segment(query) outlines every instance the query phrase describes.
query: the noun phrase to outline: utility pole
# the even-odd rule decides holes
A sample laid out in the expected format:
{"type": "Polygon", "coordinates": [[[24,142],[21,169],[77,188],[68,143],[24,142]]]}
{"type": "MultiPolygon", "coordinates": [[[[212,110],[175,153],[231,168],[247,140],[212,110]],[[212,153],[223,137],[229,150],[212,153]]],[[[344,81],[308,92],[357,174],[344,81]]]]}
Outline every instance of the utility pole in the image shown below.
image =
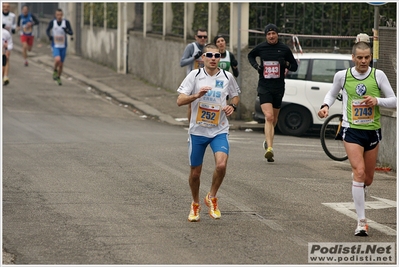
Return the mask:
{"type": "Polygon", "coordinates": [[[369,2],[369,4],[374,6],[374,19],[373,38],[373,68],[377,68],[377,62],[379,58],[379,24],[380,20],[379,7],[380,6],[385,4],[385,2],[369,2]]]}
{"type": "Polygon", "coordinates": [[[373,67],[376,68],[377,68],[377,62],[379,58],[379,39],[378,35],[379,27],[379,22],[380,18],[379,11],[379,6],[374,6],[374,19],[373,38],[373,67]]]}

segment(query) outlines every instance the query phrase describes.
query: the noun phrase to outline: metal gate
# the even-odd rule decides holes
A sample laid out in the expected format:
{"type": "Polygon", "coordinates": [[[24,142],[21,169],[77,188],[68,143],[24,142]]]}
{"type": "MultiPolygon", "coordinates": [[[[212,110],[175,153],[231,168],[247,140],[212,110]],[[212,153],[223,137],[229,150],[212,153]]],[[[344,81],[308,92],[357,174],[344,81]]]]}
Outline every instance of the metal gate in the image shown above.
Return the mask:
{"type": "Polygon", "coordinates": [[[26,5],[30,8],[28,9],[39,18],[53,18],[54,16],[55,11],[58,7],[58,3],[56,2],[54,3],[22,3],[22,5],[26,5]]]}

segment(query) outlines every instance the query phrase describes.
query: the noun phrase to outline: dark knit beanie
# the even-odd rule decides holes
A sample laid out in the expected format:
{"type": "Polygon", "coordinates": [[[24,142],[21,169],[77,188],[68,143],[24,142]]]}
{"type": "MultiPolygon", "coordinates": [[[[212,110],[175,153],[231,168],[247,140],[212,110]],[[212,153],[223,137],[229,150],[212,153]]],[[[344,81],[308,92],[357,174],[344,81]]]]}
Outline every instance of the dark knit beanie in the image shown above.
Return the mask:
{"type": "Polygon", "coordinates": [[[215,46],[216,44],[216,43],[219,38],[223,38],[225,41],[225,37],[222,35],[217,35],[214,39],[214,41],[213,39],[215,46]]]}
{"type": "Polygon", "coordinates": [[[270,31],[275,31],[278,35],[278,29],[276,25],[272,24],[268,24],[265,28],[265,34],[266,34],[270,31]]]}

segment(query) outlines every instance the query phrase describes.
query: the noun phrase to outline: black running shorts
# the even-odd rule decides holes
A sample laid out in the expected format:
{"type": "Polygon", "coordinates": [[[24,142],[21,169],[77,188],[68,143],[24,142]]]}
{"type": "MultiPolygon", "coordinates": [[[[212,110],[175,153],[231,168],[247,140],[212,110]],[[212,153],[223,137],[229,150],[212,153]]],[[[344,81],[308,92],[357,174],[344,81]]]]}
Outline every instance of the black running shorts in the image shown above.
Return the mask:
{"type": "Polygon", "coordinates": [[[274,109],[280,109],[282,104],[282,100],[284,95],[284,89],[281,90],[268,90],[264,93],[258,93],[260,104],[261,105],[265,103],[272,103],[274,109]]]}
{"type": "Polygon", "coordinates": [[[363,147],[365,151],[371,150],[375,148],[382,139],[382,136],[381,129],[373,130],[367,130],[355,129],[346,127],[341,129],[341,133],[342,137],[343,140],[349,143],[355,143],[363,147]]]}

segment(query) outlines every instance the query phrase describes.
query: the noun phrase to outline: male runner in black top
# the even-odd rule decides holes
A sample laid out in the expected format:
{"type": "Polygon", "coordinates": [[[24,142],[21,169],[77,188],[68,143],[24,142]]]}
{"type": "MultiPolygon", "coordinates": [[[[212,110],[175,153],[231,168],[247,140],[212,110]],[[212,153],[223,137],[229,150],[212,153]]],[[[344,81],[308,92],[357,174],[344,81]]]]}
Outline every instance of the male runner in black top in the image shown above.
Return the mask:
{"type": "Polygon", "coordinates": [[[259,73],[259,78],[257,90],[260,101],[261,109],[265,116],[265,138],[264,147],[266,151],[264,155],[268,162],[274,162],[274,153],[272,148],[274,135],[274,128],[277,123],[278,117],[282,102],[285,90],[285,76],[286,70],[292,71],[296,71],[298,67],[297,61],[294,57],[292,52],[288,46],[280,42],[278,38],[278,29],[276,25],[272,24],[268,24],[265,28],[266,41],[258,45],[248,53],[248,59],[250,63],[259,73]],[[256,61],[257,56],[261,60],[260,64],[256,61]]]}

